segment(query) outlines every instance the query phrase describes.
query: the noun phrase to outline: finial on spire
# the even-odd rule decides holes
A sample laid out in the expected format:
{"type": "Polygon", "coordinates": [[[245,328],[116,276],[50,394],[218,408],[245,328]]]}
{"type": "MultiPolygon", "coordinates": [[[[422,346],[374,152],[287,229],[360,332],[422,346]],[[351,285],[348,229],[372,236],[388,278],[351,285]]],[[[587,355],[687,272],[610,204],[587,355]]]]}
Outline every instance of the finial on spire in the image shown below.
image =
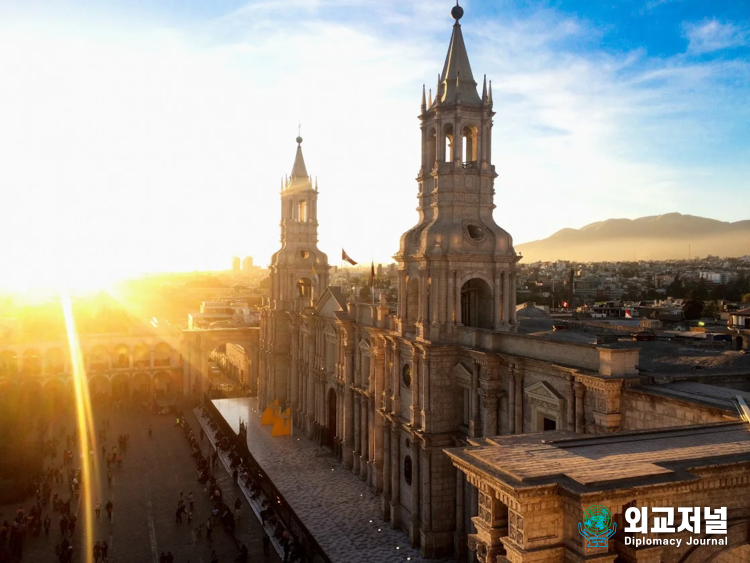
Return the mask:
{"type": "Polygon", "coordinates": [[[318,180],[316,175],[315,180],[315,190],[317,193],[318,189],[318,180]]]}
{"type": "Polygon", "coordinates": [[[489,87],[488,100],[491,107],[493,103],[492,88],[492,84],[490,79],[489,83],[489,87]]]}
{"type": "Polygon", "coordinates": [[[431,88],[430,90],[429,88],[428,106],[431,107],[433,103],[432,94],[431,88]]]}
{"type": "Polygon", "coordinates": [[[484,75],[483,84],[482,101],[485,102],[487,101],[487,83],[486,74],[484,75]]]}
{"type": "Polygon", "coordinates": [[[463,8],[459,5],[458,0],[457,0],[456,5],[452,8],[451,13],[452,18],[456,21],[456,25],[458,25],[459,20],[463,17],[464,13],[464,12],[463,8]]]}
{"type": "Polygon", "coordinates": [[[436,103],[439,103],[441,96],[441,83],[440,74],[438,73],[436,88],[436,103]]]}
{"type": "Polygon", "coordinates": [[[296,139],[297,144],[301,144],[303,140],[301,136],[301,123],[299,123],[298,126],[298,135],[296,139]]]}
{"type": "Polygon", "coordinates": [[[421,101],[421,107],[423,111],[426,109],[426,102],[425,85],[423,84],[422,96],[421,101]]]}

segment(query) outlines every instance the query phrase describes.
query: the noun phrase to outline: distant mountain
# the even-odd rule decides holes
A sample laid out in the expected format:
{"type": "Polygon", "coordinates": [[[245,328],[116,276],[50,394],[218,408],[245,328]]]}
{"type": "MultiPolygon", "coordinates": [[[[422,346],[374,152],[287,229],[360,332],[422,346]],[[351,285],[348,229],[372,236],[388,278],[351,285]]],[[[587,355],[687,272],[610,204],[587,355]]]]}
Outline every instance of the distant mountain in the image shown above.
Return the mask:
{"type": "Polygon", "coordinates": [[[686,259],[689,253],[691,257],[713,255],[728,257],[750,255],[750,219],[732,223],[677,213],[663,215],[629,219],[611,219],[590,224],[579,229],[563,229],[545,239],[517,245],[516,250],[522,253],[524,263],[562,259],[580,261],[630,261],[635,260],[686,259]]]}

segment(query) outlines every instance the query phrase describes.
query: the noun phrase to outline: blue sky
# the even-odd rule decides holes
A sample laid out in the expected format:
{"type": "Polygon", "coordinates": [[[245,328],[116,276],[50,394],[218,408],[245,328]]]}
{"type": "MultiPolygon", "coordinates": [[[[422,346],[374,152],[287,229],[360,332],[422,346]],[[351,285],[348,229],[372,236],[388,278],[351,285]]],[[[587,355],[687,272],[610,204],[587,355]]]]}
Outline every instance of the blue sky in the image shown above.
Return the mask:
{"type": "MultiPolygon", "coordinates": [[[[40,224],[23,249],[0,250],[17,271],[32,268],[51,254],[65,264],[84,256],[114,272],[222,267],[232,254],[252,254],[263,264],[278,245],[278,189],[280,176],[290,172],[300,120],[308,169],[320,179],[320,246],[334,258],[343,244],[355,259],[385,261],[397,250],[399,235],[415,223],[419,140],[418,109],[422,83],[432,88],[442,67],[451,32],[450,1],[336,0],[38,2],[7,0],[0,5],[0,71],[7,86],[0,93],[0,145],[9,160],[0,177],[17,212],[0,227],[3,238],[40,224]]],[[[462,26],[475,78],[486,74],[493,83],[495,112],[493,159],[498,172],[495,219],[520,243],[545,237],[564,227],[575,227],[612,217],[636,217],[677,211],[731,221],[750,218],[750,2],[742,1],[653,0],[544,2],[538,1],[465,2],[462,26]]]]}

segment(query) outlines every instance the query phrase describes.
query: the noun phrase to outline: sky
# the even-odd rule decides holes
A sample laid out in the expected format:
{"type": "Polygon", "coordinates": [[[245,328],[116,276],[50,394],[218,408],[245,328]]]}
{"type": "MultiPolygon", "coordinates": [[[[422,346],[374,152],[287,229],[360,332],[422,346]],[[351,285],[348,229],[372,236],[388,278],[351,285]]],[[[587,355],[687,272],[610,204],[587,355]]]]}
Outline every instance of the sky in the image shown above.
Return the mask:
{"type": "MultiPolygon", "coordinates": [[[[232,255],[253,256],[263,266],[279,246],[279,180],[292,169],[299,123],[308,171],[319,181],[319,246],[337,265],[342,245],[355,260],[387,262],[397,250],[400,235],[415,224],[420,134],[418,116],[422,85],[433,88],[443,64],[451,35],[450,0],[214,0],[121,0],[83,1],[3,0],[0,4],[0,211],[0,285],[27,286],[61,281],[96,283],[141,272],[228,269],[232,255]]],[[[612,217],[634,218],[677,211],[729,221],[750,219],[750,2],[742,0],[462,1],[465,14],[461,23],[475,79],[488,75],[494,94],[493,160],[497,173],[495,219],[519,243],[544,238],[565,227],[575,228],[612,217]]]]}

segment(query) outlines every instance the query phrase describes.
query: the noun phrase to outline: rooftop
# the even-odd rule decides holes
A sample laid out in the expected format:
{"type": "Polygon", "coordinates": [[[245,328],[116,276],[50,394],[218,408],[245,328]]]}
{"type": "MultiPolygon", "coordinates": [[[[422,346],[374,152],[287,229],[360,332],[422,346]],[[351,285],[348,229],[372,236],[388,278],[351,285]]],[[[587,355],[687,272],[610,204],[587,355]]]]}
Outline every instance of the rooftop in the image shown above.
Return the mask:
{"type": "Polygon", "coordinates": [[[750,462],[750,427],[745,423],[729,423],[705,425],[591,436],[582,436],[566,432],[491,437],[477,440],[475,446],[445,450],[454,460],[474,467],[494,480],[516,489],[557,484],[576,493],[588,493],[626,487],[635,487],[694,480],[699,478],[690,471],[699,467],[750,462]]]}

